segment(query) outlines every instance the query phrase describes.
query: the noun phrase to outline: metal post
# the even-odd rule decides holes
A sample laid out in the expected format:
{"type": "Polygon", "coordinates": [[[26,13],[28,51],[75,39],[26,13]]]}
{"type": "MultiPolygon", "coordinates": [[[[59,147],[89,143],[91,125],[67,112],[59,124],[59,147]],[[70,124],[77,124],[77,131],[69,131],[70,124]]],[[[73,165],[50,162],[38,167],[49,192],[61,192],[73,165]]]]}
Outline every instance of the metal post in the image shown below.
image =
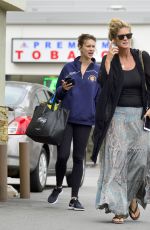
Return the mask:
{"type": "Polygon", "coordinates": [[[0,93],[1,91],[0,98],[0,105],[3,106],[4,106],[5,102],[4,104],[5,92],[5,55],[6,39],[6,11],[2,11],[0,8],[0,93]]]}
{"type": "Polygon", "coordinates": [[[7,145],[5,144],[0,144],[0,202],[2,201],[4,201],[2,202],[7,201],[7,145]]]}
{"type": "MultiPolygon", "coordinates": [[[[8,138],[7,129],[8,129],[7,122],[7,111],[5,111],[5,108],[1,107],[0,110],[0,201],[7,201],[7,154],[6,150],[7,148],[5,144],[6,143],[8,138]]],[[[5,86],[5,55],[6,35],[6,11],[4,11],[0,9],[0,93],[1,91],[0,98],[0,106],[4,106],[5,86]]]]}
{"type": "Polygon", "coordinates": [[[30,172],[29,155],[29,147],[27,142],[20,142],[19,145],[19,151],[20,167],[20,198],[30,198],[30,172]]]}

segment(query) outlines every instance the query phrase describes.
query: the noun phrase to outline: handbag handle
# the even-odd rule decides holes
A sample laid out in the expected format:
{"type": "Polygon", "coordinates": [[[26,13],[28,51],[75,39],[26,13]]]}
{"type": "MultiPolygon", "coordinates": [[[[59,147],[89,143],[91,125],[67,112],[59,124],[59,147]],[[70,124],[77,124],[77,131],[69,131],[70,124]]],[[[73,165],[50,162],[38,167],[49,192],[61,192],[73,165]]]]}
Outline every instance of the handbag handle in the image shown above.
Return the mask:
{"type": "MultiPolygon", "coordinates": [[[[139,55],[140,61],[142,65],[143,73],[145,69],[144,67],[144,63],[142,53],[144,51],[139,50],[139,55]]],[[[146,79],[145,81],[145,86],[147,92],[147,88],[146,79]]]]}
{"type": "Polygon", "coordinates": [[[56,93],[54,93],[54,95],[49,99],[51,100],[46,101],[48,102],[46,103],[51,105],[51,109],[52,111],[56,110],[55,107],[55,106],[57,103],[59,108],[61,105],[60,101],[59,103],[57,97],[56,98],[56,93]]]}
{"type": "Polygon", "coordinates": [[[144,72],[144,63],[142,53],[144,51],[139,50],[139,56],[142,66],[144,72]]]}

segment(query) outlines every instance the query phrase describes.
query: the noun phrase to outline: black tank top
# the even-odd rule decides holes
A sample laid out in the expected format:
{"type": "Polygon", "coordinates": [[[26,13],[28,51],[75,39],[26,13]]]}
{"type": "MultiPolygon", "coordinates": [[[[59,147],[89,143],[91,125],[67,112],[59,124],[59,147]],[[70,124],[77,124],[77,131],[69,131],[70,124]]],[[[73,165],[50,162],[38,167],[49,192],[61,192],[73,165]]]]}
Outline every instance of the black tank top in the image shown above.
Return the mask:
{"type": "Polygon", "coordinates": [[[136,67],[134,69],[130,70],[124,70],[124,79],[122,91],[119,99],[118,106],[127,107],[141,107],[143,106],[142,99],[142,84],[141,77],[136,67]]]}

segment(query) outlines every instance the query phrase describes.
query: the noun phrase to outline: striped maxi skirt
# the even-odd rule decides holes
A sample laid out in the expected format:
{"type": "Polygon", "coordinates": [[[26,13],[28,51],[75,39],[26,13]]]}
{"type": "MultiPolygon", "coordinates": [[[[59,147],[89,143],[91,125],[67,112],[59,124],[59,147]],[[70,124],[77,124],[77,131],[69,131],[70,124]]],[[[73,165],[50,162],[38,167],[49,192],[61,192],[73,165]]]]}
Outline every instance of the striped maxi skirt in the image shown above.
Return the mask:
{"type": "Polygon", "coordinates": [[[124,107],[117,107],[114,115],[111,122],[105,139],[104,150],[100,152],[100,173],[97,185],[96,204],[96,209],[105,209],[106,213],[112,212],[116,215],[121,215],[128,216],[130,212],[128,212],[130,203],[132,199],[136,198],[139,204],[144,208],[146,208],[147,203],[150,203],[150,136],[150,132],[144,131],[143,126],[143,121],[141,120],[142,108],[124,107]]]}

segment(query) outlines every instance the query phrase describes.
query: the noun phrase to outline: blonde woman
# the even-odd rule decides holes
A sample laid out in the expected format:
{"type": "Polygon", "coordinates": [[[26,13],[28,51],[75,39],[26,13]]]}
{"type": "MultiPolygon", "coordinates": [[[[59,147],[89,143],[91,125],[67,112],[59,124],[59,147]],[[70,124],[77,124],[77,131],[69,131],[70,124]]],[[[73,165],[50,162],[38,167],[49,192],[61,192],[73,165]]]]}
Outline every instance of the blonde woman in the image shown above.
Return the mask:
{"type": "Polygon", "coordinates": [[[97,209],[105,209],[106,213],[112,212],[114,215],[112,221],[117,224],[125,223],[123,222],[129,215],[133,220],[137,220],[140,216],[139,203],[144,209],[147,204],[146,188],[147,190],[146,177],[147,168],[148,138],[149,132],[143,130],[143,118],[147,116],[150,117],[150,110],[147,106],[147,101],[149,107],[150,103],[149,95],[150,89],[150,57],[148,53],[143,50],[143,58],[145,71],[143,71],[142,65],[139,56],[139,50],[131,48],[131,43],[132,35],[131,26],[127,23],[119,19],[111,19],[109,26],[109,31],[110,47],[107,55],[103,58],[99,74],[99,82],[102,88],[101,94],[99,98],[96,114],[96,122],[93,135],[94,143],[94,148],[92,157],[92,161],[96,162],[97,155],[101,145],[105,137],[105,150],[100,157],[100,174],[98,184],[96,199],[96,205],[97,209]],[[148,85],[146,90],[145,83],[148,85]]]}

